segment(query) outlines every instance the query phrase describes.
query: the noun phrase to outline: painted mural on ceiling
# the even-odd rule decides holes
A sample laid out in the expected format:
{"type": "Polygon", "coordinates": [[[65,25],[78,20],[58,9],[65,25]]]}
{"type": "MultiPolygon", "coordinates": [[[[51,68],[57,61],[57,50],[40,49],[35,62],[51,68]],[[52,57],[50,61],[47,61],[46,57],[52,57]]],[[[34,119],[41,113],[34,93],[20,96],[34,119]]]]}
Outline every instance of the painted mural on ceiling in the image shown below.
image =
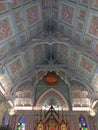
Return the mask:
{"type": "MultiPolygon", "coordinates": [[[[72,86],[69,81],[77,80],[85,85],[86,90],[84,90],[87,95],[83,97],[83,95],[76,95],[82,92],[80,88],[75,92],[69,92],[69,94],[73,93],[71,97],[73,96],[72,106],[90,106],[90,98],[88,98],[89,93],[96,97],[93,98],[98,97],[98,82],[97,84],[98,76],[98,16],[98,4],[97,0],[90,0],[92,1],[84,0],[78,0],[80,1],[72,0],[58,0],[50,1],[50,3],[46,0],[41,0],[43,1],[37,0],[38,1],[32,0],[16,0],[12,3],[0,3],[0,81],[4,89],[4,95],[8,96],[13,93],[19,96],[15,101],[14,105],[21,105],[19,106],[27,105],[31,106],[32,104],[36,105],[37,102],[40,97],[40,93],[42,94],[50,88],[45,87],[43,91],[42,88],[37,88],[39,84],[43,79],[44,76],[49,70],[54,71],[60,76],[61,83],[65,82],[65,84],[72,86]],[[33,93],[32,91],[30,98],[28,95],[24,100],[25,94],[23,97],[18,95],[19,87],[20,85],[26,82],[32,82],[32,87],[36,87],[37,97],[34,103],[33,93]],[[51,32],[47,32],[47,28],[49,25],[51,29],[55,28],[54,33],[49,37],[51,32]],[[54,25],[54,27],[51,26],[54,25]]],[[[62,90],[56,88],[56,91],[60,91],[63,95],[66,89],[67,91],[67,87],[60,89],[62,90]]],[[[64,97],[68,101],[68,95],[64,97]]],[[[25,93],[25,92],[21,90],[20,93],[25,93]]],[[[45,105],[44,104],[40,104],[40,107],[45,105]]],[[[49,100],[47,96],[47,105],[49,100]]],[[[55,101],[59,99],[56,96],[55,101]]],[[[59,98],[62,100],[62,97],[59,98]]]]}

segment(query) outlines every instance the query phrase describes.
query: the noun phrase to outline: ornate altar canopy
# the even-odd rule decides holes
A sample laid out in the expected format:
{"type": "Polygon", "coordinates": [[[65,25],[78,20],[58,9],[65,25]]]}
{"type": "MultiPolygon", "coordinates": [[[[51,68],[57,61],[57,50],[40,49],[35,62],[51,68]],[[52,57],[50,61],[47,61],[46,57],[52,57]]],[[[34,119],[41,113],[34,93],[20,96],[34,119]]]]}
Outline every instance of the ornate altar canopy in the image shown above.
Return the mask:
{"type": "Polygon", "coordinates": [[[51,106],[48,111],[44,113],[44,119],[41,118],[40,121],[38,121],[36,128],[36,130],[67,130],[67,125],[65,120],[64,122],[63,116],[63,114],[61,119],[59,112],[60,111],[56,111],[52,105],[51,106]]]}

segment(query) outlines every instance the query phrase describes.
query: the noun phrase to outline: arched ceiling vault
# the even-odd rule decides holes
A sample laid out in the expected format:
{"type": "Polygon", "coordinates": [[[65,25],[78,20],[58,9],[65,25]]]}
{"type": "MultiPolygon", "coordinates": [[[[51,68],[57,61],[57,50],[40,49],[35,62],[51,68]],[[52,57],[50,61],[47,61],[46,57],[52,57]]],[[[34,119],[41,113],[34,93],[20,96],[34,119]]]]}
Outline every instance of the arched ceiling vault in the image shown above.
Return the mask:
{"type": "MultiPolygon", "coordinates": [[[[79,0],[78,1],[74,0],[36,0],[17,0],[12,2],[0,2],[0,88],[1,92],[0,99],[2,102],[4,98],[4,100],[9,101],[10,100],[13,104],[13,106],[35,106],[38,98],[46,92],[52,89],[56,92],[62,94],[67,101],[71,110],[73,106],[74,107],[91,107],[94,101],[98,100],[98,4],[97,0],[91,0],[87,1],[79,0]],[[58,77],[59,81],[56,85],[49,86],[44,83],[44,76],[50,71],[55,71],[58,77]]],[[[52,93],[51,96],[55,101],[58,100],[52,93]]],[[[47,97],[46,101],[48,106],[48,99],[47,97]]],[[[42,98],[44,101],[46,100],[42,98]]]]}

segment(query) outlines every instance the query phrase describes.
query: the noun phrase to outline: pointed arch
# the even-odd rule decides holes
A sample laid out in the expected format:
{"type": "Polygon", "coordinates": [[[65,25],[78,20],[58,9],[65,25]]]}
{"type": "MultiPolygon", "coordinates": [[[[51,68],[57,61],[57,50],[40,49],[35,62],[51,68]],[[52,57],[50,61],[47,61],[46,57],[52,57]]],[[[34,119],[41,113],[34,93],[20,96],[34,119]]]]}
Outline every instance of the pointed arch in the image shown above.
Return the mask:
{"type": "Polygon", "coordinates": [[[41,95],[36,104],[36,107],[41,108],[43,103],[48,97],[52,95],[56,97],[61,104],[63,109],[65,110],[69,110],[69,107],[67,101],[60,92],[52,88],[50,89],[41,95]]]}

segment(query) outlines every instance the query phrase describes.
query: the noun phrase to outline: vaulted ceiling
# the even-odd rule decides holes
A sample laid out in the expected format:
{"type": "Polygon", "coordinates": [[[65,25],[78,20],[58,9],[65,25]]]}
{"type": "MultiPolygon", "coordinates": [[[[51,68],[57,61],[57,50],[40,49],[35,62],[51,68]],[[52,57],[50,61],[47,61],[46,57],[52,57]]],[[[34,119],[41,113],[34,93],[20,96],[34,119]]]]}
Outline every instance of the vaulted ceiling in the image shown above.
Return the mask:
{"type": "Polygon", "coordinates": [[[57,108],[68,110],[73,110],[78,107],[87,109],[93,106],[95,102],[98,98],[98,1],[96,0],[33,0],[9,0],[8,2],[0,1],[0,73],[1,95],[0,101],[6,100],[13,104],[14,108],[18,109],[20,106],[24,108],[28,106],[34,109],[46,109],[52,104],[57,108]],[[45,77],[48,72],[54,72],[58,78],[58,82],[54,85],[50,85],[45,83],[45,77]]]}

